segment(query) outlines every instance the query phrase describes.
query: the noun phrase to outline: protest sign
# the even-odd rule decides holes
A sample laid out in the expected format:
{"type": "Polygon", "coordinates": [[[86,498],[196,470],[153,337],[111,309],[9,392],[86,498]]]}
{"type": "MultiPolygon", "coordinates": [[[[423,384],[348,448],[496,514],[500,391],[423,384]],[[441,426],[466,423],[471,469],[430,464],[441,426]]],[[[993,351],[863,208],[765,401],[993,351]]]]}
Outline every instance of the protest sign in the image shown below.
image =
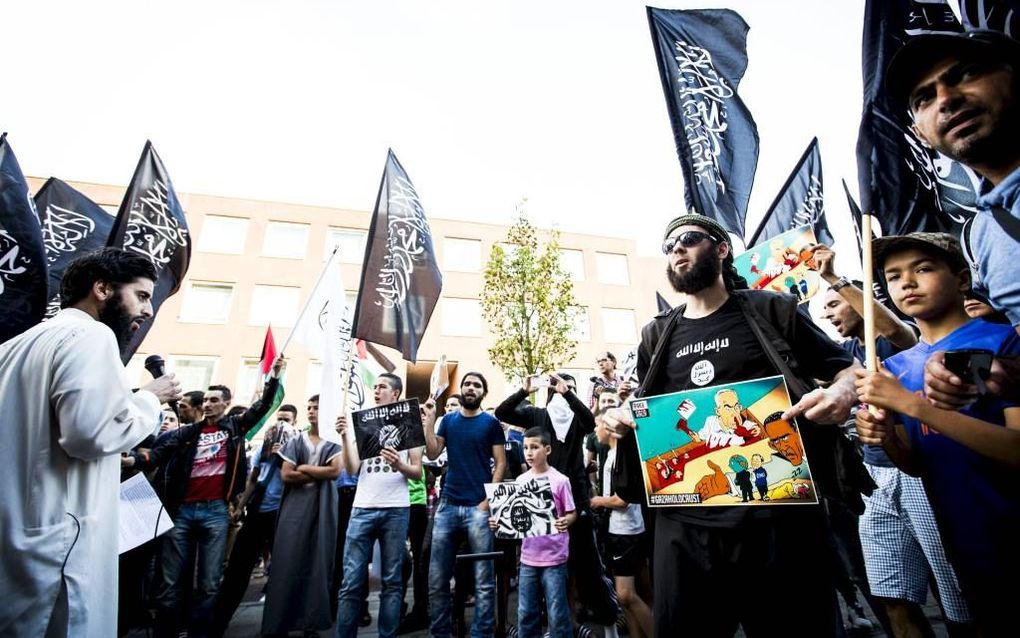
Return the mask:
{"type": "Polygon", "coordinates": [[[362,460],[379,456],[383,447],[401,450],[417,448],[425,445],[424,432],[417,398],[353,412],[352,416],[359,455],[362,460]]]}
{"type": "Polygon", "coordinates": [[[636,433],[649,506],[731,505],[744,506],[817,502],[813,481],[798,426],[793,420],[783,420],[780,415],[792,405],[783,376],[766,378],[709,387],[635,400],[630,405],[637,426],[636,433]]]}
{"type": "Polygon", "coordinates": [[[484,484],[492,515],[497,519],[496,538],[517,539],[561,533],[554,528],[557,515],[551,487],[548,477],[536,477],[523,482],[484,484]]]}
{"type": "Polygon", "coordinates": [[[738,272],[748,283],[749,288],[756,290],[768,290],[793,294],[802,303],[811,298],[819,289],[819,276],[814,269],[813,254],[808,248],[817,243],[811,226],[803,226],[776,236],[766,242],[750,248],[734,259],[734,266],[738,272]]]}

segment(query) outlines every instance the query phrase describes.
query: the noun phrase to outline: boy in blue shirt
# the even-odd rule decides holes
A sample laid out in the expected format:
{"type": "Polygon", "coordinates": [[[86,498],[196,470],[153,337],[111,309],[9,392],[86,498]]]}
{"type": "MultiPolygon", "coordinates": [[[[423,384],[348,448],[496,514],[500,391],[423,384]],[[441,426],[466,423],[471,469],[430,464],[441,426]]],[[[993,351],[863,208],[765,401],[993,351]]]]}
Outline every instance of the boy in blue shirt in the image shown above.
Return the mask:
{"type": "Polygon", "coordinates": [[[885,368],[878,373],[859,372],[857,387],[860,399],[873,409],[857,411],[857,427],[863,443],[881,445],[900,469],[922,478],[943,539],[946,553],[956,572],[962,592],[984,636],[1004,635],[1013,624],[1013,608],[1020,597],[1020,552],[1015,538],[1020,525],[1020,493],[1015,489],[1020,465],[1020,406],[987,393],[957,412],[936,408],[924,395],[924,363],[935,351],[985,349],[1002,358],[1020,355],[1020,339],[1012,327],[969,318],[965,310],[965,293],[969,287],[969,273],[956,237],[940,233],[914,233],[875,240],[875,266],[884,273],[896,308],[915,319],[922,335],[917,345],[885,360],[885,368]]]}

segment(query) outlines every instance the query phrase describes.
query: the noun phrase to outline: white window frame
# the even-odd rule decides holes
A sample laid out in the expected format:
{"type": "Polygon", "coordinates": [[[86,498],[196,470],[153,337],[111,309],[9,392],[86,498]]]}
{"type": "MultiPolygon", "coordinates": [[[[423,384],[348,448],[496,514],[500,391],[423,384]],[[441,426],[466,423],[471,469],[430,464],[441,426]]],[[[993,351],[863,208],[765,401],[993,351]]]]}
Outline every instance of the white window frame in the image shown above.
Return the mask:
{"type": "Polygon", "coordinates": [[[220,357],[216,356],[202,355],[172,354],[168,357],[166,367],[168,372],[172,372],[177,373],[179,364],[182,360],[191,361],[204,361],[213,362],[212,371],[209,377],[209,381],[200,387],[188,387],[182,382],[182,391],[187,392],[195,390],[206,391],[209,385],[217,384],[218,374],[220,366],[220,357]]]}
{"type": "Polygon", "coordinates": [[[560,262],[561,266],[568,274],[572,281],[584,281],[586,276],[586,272],[584,256],[584,251],[580,249],[566,248],[560,248],[560,262]],[[579,270],[569,266],[568,255],[572,256],[576,254],[581,259],[573,266],[578,266],[579,270]]]}
{"type": "Polygon", "coordinates": [[[252,291],[251,303],[249,308],[247,321],[248,325],[261,326],[271,325],[281,327],[294,327],[300,310],[301,295],[300,288],[292,286],[285,286],[269,284],[256,284],[252,291]],[[264,290],[266,289],[278,289],[294,291],[294,297],[291,316],[286,318],[274,317],[265,318],[252,316],[256,309],[256,296],[259,290],[264,290]]]}
{"type": "Polygon", "coordinates": [[[277,221],[268,221],[264,235],[261,256],[274,258],[302,260],[306,257],[309,236],[311,228],[309,224],[304,223],[277,221]],[[275,253],[273,247],[278,245],[278,239],[272,239],[271,234],[274,229],[282,230],[284,228],[303,231],[299,251],[297,246],[280,248],[275,253]]]}
{"type": "Polygon", "coordinates": [[[603,284],[611,285],[630,286],[629,271],[629,262],[627,255],[619,253],[599,252],[595,252],[598,277],[598,281],[603,284]],[[620,264],[615,265],[610,262],[622,260],[622,268],[616,267],[620,264]]]}
{"type": "Polygon", "coordinates": [[[441,299],[442,309],[441,332],[442,336],[461,337],[482,337],[485,333],[485,329],[481,311],[481,304],[479,299],[469,298],[446,297],[441,299]],[[470,328],[474,328],[473,324],[466,332],[449,322],[456,317],[461,317],[467,312],[467,307],[454,308],[459,302],[468,302],[474,304],[477,312],[471,315],[477,318],[477,331],[471,332],[470,328]]]}
{"type": "Polygon", "coordinates": [[[180,310],[178,320],[183,323],[194,323],[220,325],[228,323],[236,290],[236,284],[232,282],[223,282],[196,280],[189,282],[180,310]],[[191,315],[190,312],[195,302],[193,296],[195,287],[220,288],[230,288],[225,311],[222,317],[203,317],[191,315]]]}
{"type": "Polygon", "coordinates": [[[443,237],[443,271],[475,273],[481,272],[483,266],[482,251],[482,241],[478,239],[451,237],[443,237]],[[472,252],[465,257],[466,251],[472,252]]]}
{"type": "Polygon", "coordinates": [[[195,246],[196,251],[201,252],[238,255],[243,253],[245,248],[250,220],[249,218],[225,215],[215,215],[211,214],[204,217],[201,231],[195,246]],[[224,235],[232,238],[237,242],[236,246],[223,246],[222,237],[218,236],[214,238],[207,234],[210,230],[210,223],[220,220],[231,220],[243,224],[243,232],[237,229],[229,230],[224,235]]]}
{"type": "Polygon", "coordinates": [[[340,250],[338,256],[339,263],[354,264],[359,265],[363,263],[367,241],[368,233],[367,229],[347,227],[336,227],[330,226],[327,231],[323,257],[323,261],[326,261],[332,253],[335,246],[341,243],[335,239],[335,236],[341,234],[358,235],[359,239],[358,246],[354,246],[352,250],[340,250]]]}
{"type": "Polygon", "coordinates": [[[247,405],[259,387],[259,367],[260,359],[256,358],[243,357],[239,365],[238,375],[234,385],[235,390],[233,390],[236,397],[247,405]],[[254,373],[253,382],[249,384],[248,380],[250,372],[253,368],[254,373]]]}

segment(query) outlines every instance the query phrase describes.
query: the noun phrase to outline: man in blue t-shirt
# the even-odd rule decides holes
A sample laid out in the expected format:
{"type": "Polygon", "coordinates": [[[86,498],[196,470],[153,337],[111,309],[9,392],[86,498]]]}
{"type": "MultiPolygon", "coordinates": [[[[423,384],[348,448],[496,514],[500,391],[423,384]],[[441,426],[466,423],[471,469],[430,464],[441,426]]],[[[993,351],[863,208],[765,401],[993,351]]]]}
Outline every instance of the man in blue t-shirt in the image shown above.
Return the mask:
{"type": "Polygon", "coordinates": [[[924,394],[924,365],[932,352],[983,349],[997,356],[1014,357],[1020,353],[1020,339],[1011,327],[968,317],[964,307],[964,294],[969,284],[969,272],[956,237],[940,233],[914,233],[904,236],[885,237],[875,242],[875,265],[884,272],[895,306],[916,320],[922,336],[918,345],[888,359],[881,373],[860,372],[857,386],[860,400],[869,404],[875,412],[860,410],[857,415],[858,432],[865,443],[882,445],[891,459],[906,472],[922,477],[944,544],[978,628],[985,636],[1012,635],[1013,607],[1020,596],[1020,552],[1014,539],[1020,522],[1020,495],[1015,487],[1020,457],[1020,405],[986,393],[959,411],[942,410],[931,403],[924,394]]]}
{"type": "MultiPolygon", "coordinates": [[[[431,635],[435,638],[451,636],[450,582],[456,558],[457,532],[466,532],[472,553],[492,552],[493,536],[489,526],[488,503],[484,487],[485,483],[501,481],[506,469],[505,438],[501,424],[495,417],[481,409],[481,404],[488,391],[487,380],[478,372],[469,372],[462,377],[460,388],[462,397],[460,411],[445,414],[436,433],[435,428],[435,404],[431,399],[425,404],[426,416],[424,423],[427,457],[434,460],[446,449],[447,453],[447,470],[437,511],[434,516],[429,576],[431,635]]],[[[494,626],[495,581],[492,561],[479,561],[475,563],[476,603],[471,635],[475,636],[492,635],[494,626]]]]}

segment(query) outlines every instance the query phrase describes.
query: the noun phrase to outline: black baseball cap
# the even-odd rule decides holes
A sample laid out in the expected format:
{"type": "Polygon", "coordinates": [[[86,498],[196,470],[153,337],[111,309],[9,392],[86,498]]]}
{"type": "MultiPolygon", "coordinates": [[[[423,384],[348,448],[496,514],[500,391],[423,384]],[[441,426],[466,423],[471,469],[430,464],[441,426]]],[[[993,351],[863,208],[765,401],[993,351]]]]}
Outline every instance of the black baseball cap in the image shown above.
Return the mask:
{"type": "Polygon", "coordinates": [[[908,108],[908,98],[923,73],[930,69],[932,65],[950,55],[956,55],[991,61],[999,61],[1010,64],[1020,72],[1020,42],[1001,32],[981,29],[958,33],[930,33],[917,36],[907,41],[894,55],[887,68],[885,79],[886,92],[894,101],[908,108]]]}

